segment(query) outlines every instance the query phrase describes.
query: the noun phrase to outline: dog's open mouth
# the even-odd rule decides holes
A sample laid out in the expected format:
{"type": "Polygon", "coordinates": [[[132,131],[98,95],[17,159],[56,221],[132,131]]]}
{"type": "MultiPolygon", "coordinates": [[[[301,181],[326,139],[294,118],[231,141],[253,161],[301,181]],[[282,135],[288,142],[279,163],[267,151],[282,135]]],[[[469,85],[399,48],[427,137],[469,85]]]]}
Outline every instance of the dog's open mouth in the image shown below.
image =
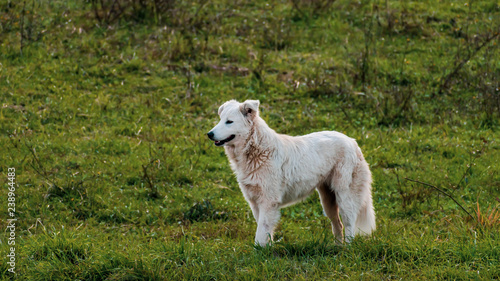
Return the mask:
{"type": "Polygon", "coordinates": [[[220,141],[216,141],[214,142],[216,146],[221,146],[230,141],[234,139],[235,137],[235,135],[232,135],[226,139],[220,141]]]}

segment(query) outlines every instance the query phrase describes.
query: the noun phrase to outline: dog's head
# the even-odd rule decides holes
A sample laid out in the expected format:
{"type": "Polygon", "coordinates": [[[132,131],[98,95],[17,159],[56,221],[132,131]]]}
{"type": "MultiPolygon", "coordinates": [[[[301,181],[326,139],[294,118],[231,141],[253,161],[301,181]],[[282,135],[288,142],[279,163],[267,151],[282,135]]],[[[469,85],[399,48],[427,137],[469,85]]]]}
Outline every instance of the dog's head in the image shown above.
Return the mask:
{"type": "Polygon", "coordinates": [[[234,143],[243,138],[245,139],[253,125],[254,119],[258,116],[259,102],[258,100],[247,100],[242,103],[232,100],[225,103],[219,107],[218,113],[221,119],[219,123],[207,134],[210,139],[214,141],[216,146],[221,146],[234,143]]]}

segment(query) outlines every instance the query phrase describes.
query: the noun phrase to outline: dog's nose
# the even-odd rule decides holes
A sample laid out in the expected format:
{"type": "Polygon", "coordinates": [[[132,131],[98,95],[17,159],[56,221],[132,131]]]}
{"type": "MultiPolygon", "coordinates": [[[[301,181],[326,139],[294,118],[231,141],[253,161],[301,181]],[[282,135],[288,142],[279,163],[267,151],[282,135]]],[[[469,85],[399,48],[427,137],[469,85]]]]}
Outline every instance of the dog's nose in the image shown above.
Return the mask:
{"type": "Polygon", "coordinates": [[[211,130],[208,134],[207,132],[207,136],[209,137],[209,139],[213,140],[214,134],[211,130]]]}

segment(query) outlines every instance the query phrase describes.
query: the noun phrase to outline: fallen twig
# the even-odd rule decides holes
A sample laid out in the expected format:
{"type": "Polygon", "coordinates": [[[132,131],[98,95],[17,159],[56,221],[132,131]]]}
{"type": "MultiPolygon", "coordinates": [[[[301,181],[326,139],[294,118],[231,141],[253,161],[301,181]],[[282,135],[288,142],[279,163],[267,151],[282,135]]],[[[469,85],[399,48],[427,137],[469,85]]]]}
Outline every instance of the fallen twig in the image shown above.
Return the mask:
{"type": "Polygon", "coordinates": [[[435,189],[445,195],[451,199],[465,212],[474,220],[474,218],[459,202],[449,194],[443,190],[431,184],[408,178],[405,177],[406,180],[414,182],[419,183],[426,186],[431,187],[435,189]]]}

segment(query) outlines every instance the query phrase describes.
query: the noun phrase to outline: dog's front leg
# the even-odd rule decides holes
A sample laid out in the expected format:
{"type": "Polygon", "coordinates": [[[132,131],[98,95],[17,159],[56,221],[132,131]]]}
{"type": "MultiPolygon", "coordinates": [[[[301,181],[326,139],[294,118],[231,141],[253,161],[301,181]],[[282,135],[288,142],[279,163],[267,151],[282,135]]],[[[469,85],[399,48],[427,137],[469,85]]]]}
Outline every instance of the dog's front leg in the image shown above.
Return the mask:
{"type": "Polygon", "coordinates": [[[255,238],[255,243],[261,246],[266,246],[273,238],[273,233],[276,226],[280,218],[280,211],[277,203],[272,203],[274,204],[270,204],[262,205],[258,206],[259,212],[258,225],[255,238]]]}
{"type": "Polygon", "coordinates": [[[254,201],[252,200],[248,200],[248,202],[251,208],[252,213],[257,224],[258,224],[259,220],[259,208],[258,204],[254,201]]]}

